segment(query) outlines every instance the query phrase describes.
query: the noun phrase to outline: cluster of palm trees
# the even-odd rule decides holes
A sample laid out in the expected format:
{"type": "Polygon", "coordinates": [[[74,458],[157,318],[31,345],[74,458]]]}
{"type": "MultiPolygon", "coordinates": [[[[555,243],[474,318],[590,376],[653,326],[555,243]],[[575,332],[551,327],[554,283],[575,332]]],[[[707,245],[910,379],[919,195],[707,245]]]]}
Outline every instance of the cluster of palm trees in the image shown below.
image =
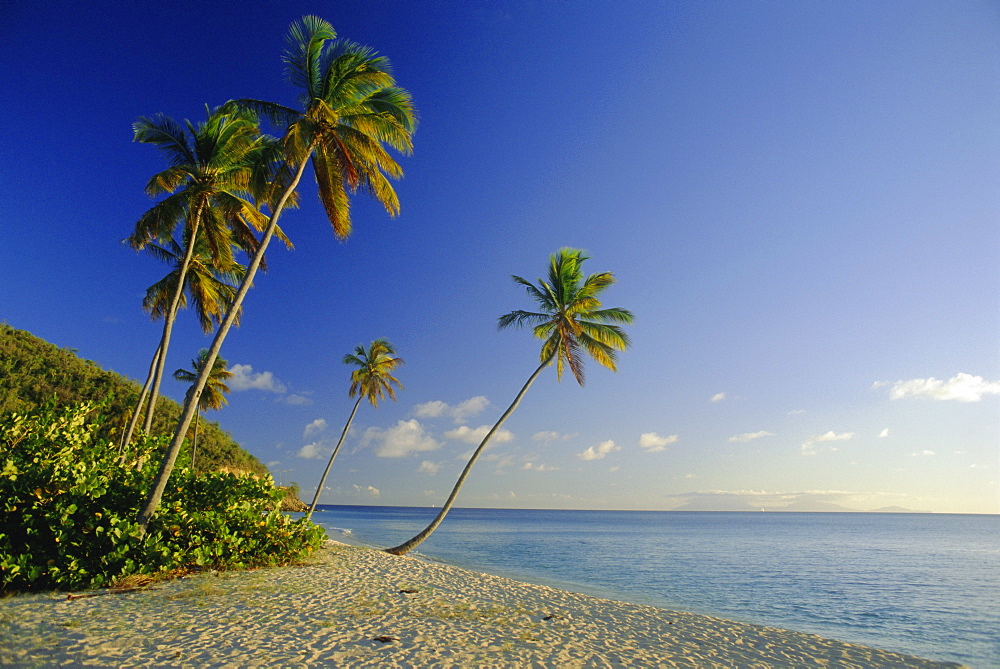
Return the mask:
{"type": "MultiPolygon", "coordinates": [[[[143,533],[157,507],[190,425],[200,410],[220,407],[225,401],[225,361],[218,356],[230,328],[239,321],[243,300],[258,270],[266,269],[265,253],[274,235],[290,246],[278,223],[285,209],[297,205],[297,189],[308,165],[312,165],[320,198],[336,236],[342,240],[351,234],[350,198],[360,187],[382,204],[390,215],[398,214],[399,202],[389,180],[401,178],[402,171],[389,149],[405,155],[411,152],[416,116],[409,93],[395,84],[388,61],[368,48],[337,38],[332,27],[320,18],[308,16],[292,24],[284,57],[289,81],[301,91],[299,109],[255,99],[234,100],[208,112],[205,123],[180,125],[166,116],[140,119],[135,125],[135,140],[159,147],[170,165],[149,180],[147,193],[165,197],[141,217],[127,243],[173,265],[169,275],[149,288],[143,306],[155,318],[163,318],[163,331],[151,363],[148,378],[122,442],[128,444],[145,405],[144,431],[149,432],[177,311],[191,302],[206,333],[216,331],[211,345],[199,353],[190,370],[177,370],[174,377],[189,383],[181,416],[138,520],[143,533]],[[282,131],[274,138],[260,132],[261,117],[282,131]],[[235,260],[240,252],[249,259],[245,268],[235,260]]],[[[564,248],[551,256],[546,279],[534,283],[514,275],[538,306],[538,311],[515,310],[499,318],[498,327],[531,326],[534,336],[542,340],[539,363],[507,409],[474,452],[434,521],[413,539],[387,551],[403,555],[427,538],[446,516],[478,457],[542,371],[554,363],[559,379],[566,369],[583,385],[585,357],[615,371],[617,352],[625,350],[630,342],[621,326],[632,322],[632,313],[622,308],[604,308],[598,296],[615,281],[611,272],[583,275],[582,264],[588,258],[579,250],[564,248]]],[[[312,515],[329,472],[362,400],[374,405],[403,386],[392,374],[403,362],[387,339],[378,339],[344,357],[344,363],[354,366],[349,395],[358,398],[318,485],[307,517],[312,515]]]]}
{"type": "Polygon", "coordinates": [[[399,201],[389,181],[403,175],[389,148],[406,155],[411,152],[417,117],[409,93],[395,85],[388,60],[368,48],[337,38],[331,25],[318,17],[308,16],[292,24],[284,58],[289,81],[299,89],[300,109],[257,99],[234,100],[209,111],[206,122],[180,124],[165,116],[140,119],[135,125],[135,140],[155,145],[165,153],[169,167],[151,178],[146,191],[152,196],[167,195],[141,217],[128,241],[135,249],[150,248],[155,254],[176,259],[175,276],[146,298],[150,314],[164,317],[163,333],[151,363],[150,375],[123,440],[127,444],[145,404],[145,431],[149,430],[164,370],[174,321],[187,293],[198,308],[203,325],[215,326],[215,333],[185,399],[179,421],[138,520],[143,533],[158,505],[229,329],[238,322],[244,298],[258,270],[265,269],[264,255],[273,236],[289,243],[278,224],[284,210],[297,204],[296,190],[309,164],[313,167],[319,194],[336,237],[344,239],[351,233],[350,196],[360,188],[372,195],[393,216],[399,212],[399,201]],[[272,137],[260,132],[261,117],[280,129],[280,136],[272,137]],[[234,248],[248,256],[246,268],[235,267],[234,248]],[[180,241],[173,241],[179,227],[180,241]]]}

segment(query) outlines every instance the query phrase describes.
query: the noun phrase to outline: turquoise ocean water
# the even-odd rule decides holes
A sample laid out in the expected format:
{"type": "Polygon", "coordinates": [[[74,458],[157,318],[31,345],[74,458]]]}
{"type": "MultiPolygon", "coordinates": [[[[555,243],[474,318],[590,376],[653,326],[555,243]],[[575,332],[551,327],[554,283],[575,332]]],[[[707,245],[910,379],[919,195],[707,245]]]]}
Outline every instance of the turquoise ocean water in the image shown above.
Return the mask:
{"type": "MultiPolygon", "coordinates": [[[[754,513],[453,509],[438,531],[412,554],[480,571],[603,597],[813,633],[828,637],[970,666],[1000,668],[1000,516],[924,514],[805,513],[754,513]]],[[[437,511],[425,508],[320,505],[313,519],[326,527],[331,538],[377,547],[395,546],[420,531],[437,511]]]]}

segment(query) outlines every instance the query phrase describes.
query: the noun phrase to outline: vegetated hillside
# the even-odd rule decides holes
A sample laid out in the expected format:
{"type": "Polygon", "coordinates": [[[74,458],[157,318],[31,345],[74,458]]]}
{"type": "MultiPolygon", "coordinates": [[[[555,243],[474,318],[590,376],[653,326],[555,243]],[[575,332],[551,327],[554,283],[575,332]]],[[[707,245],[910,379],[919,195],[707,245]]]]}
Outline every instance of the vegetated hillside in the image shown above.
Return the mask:
{"type": "MultiPolygon", "coordinates": [[[[0,323],[0,415],[15,411],[26,411],[39,406],[55,397],[60,405],[87,401],[108,402],[101,411],[108,417],[101,435],[116,443],[139,396],[141,385],[114,372],[104,370],[93,361],[81,359],[71,350],[59,348],[25,331],[15,329],[4,323],[0,323]]],[[[224,470],[239,473],[266,474],[268,470],[257,458],[243,449],[215,421],[200,420],[196,471],[224,470]]],[[[175,401],[160,396],[152,427],[153,435],[172,435],[182,409],[175,401]]]]}

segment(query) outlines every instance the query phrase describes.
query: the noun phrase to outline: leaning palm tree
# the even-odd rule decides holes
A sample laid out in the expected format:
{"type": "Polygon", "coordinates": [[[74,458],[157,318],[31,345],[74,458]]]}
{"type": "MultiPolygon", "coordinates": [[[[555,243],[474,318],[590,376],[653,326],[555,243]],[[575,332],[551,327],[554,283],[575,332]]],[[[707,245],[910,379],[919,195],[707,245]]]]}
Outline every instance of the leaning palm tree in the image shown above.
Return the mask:
{"type": "Polygon", "coordinates": [[[215,264],[226,265],[232,261],[232,243],[251,253],[258,247],[253,231],[263,229],[268,219],[253,200],[252,195],[262,192],[271,174],[266,169],[275,156],[275,147],[271,139],[260,134],[256,115],[244,109],[208,110],[208,120],[197,125],[188,122],[183,126],[165,115],[139,119],[134,125],[135,141],[156,145],[166,156],[170,167],[152,176],[145,190],[152,197],[168,195],[141,217],[128,241],[133,248],[140,250],[155,239],[170,240],[177,225],[182,225],[187,244],[170,304],[164,311],[164,325],[158,349],[144,425],[147,434],[151,427],[174,322],[186,282],[186,276],[196,241],[203,235],[215,264]]]}
{"type": "Polygon", "coordinates": [[[338,442],[333,451],[317,487],[316,492],[306,516],[308,520],[316,508],[323,486],[337,454],[345,439],[362,399],[367,399],[372,406],[377,408],[378,401],[386,396],[395,401],[396,397],[393,384],[402,390],[402,385],[391,373],[405,362],[395,355],[395,350],[388,340],[380,338],[371,342],[367,350],[363,345],[358,345],[353,354],[346,354],[342,363],[358,367],[351,373],[350,397],[358,397],[338,442]]]}
{"type": "MultiPolygon", "coordinates": [[[[199,400],[199,415],[208,409],[217,410],[229,403],[224,394],[231,392],[229,388],[224,382],[233,376],[233,373],[227,370],[227,361],[218,356],[214,361],[209,375],[209,379],[199,400]]],[[[208,349],[201,349],[196,358],[191,361],[192,370],[179,369],[174,372],[173,377],[179,381],[194,384],[202,370],[206,365],[208,349]]],[[[199,420],[196,416],[192,445],[191,468],[194,472],[196,456],[199,420]]]]}
{"type": "MultiPolygon", "coordinates": [[[[217,356],[232,324],[235,312],[242,304],[283,211],[293,197],[308,164],[312,163],[320,197],[337,238],[345,239],[351,232],[349,195],[362,188],[383,205],[391,216],[399,213],[399,201],[388,179],[402,177],[402,170],[385,146],[407,155],[412,149],[412,137],[417,120],[409,93],[395,85],[388,60],[365,48],[349,42],[331,42],[336,36],[330,23],[309,15],[291,26],[285,58],[290,82],[301,89],[302,110],[253,99],[238,100],[226,106],[254,110],[284,129],[282,140],[284,163],[278,174],[287,181],[287,186],[275,180],[268,202],[273,210],[257,251],[251,259],[230,311],[222,322],[209,349],[208,364],[217,356]]],[[[194,416],[199,395],[207,380],[207,372],[203,370],[182,410],[179,422],[138,520],[140,532],[144,533],[159,503],[186,432],[194,416]]]]}
{"type": "MultiPolygon", "coordinates": [[[[177,304],[178,309],[186,307],[189,297],[202,328],[206,334],[211,333],[226,312],[235,294],[235,286],[243,276],[244,268],[230,256],[219,261],[217,266],[212,260],[203,229],[198,235],[185,273],[185,285],[177,304]]],[[[168,275],[148,288],[142,303],[143,309],[150,313],[151,320],[165,319],[173,303],[184,267],[184,260],[187,256],[187,241],[182,244],[172,239],[165,245],[150,243],[144,248],[150,255],[174,266],[168,275]]],[[[122,437],[122,449],[130,441],[154,377],[158,365],[162,365],[162,350],[159,346],[154,355],[146,381],[141,390],[138,402],[122,437]]]]}
{"type": "Polygon", "coordinates": [[[396,547],[385,549],[388,553],[403,555],[427,539],[447,515],[473,466],[493,436],[517,407],[529,388],[545,367],[555,362],[559,381],[567,367],[580,385],[584,384],[584,353],[612,371],[617,371],[617,351],[624,351],[630,344],[629,337],[619,325],[633,323],[632,313],[622,308],[603,308],[598,296],[616,280],[608,271],[584,277],[581,265],[588,258],[579,250],[564,248],[551,256],[547,280],[538,279],[537,286],[518,276],[512,276],[515,282],[524,286],[528,294],[541,307],[539,312],[515,310],[499,318],[498,328],[532,325],[535,337],[543,340],[540,355],[541,361],[508,408],[484,438],[472,455],[445,503],[433,521],[418,535],[396,547]]]}

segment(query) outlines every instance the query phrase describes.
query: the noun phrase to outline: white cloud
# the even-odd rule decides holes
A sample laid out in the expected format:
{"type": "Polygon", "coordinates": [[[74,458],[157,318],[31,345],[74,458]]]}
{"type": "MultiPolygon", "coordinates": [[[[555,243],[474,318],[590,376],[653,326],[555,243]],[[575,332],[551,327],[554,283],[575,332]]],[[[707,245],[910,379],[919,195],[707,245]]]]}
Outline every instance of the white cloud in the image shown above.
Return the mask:
{"type": "Polygon", "coordinates": [[[292,405],[298,405],[307,406],[313,404],[313,400],[309,398],[299,394],[292,394],[283,399],[285,404],[292,405]]]}
{"type": "Polygon", "coordinates": [[[429,401],[415,406],[413,410],[415,416],[419,418],[434,418],[439,417],[448,410],[448,406],[445,402],[439,401],[429,401]]]}
{"type": "Polygon", "coordinates": [[[555,431],[541,431],[536,433],[532,436],[532,440],[543,442],[551,442],[570,439],[570,435],[563,435],[555,431]]]}
{"type": "Polygon", "coordinates": [[[607,440],[594,446],[590,447],[583,452],[575,456],[586,461],[602,459],[612,452],[620,450],[613,440],[607,440]]]}
{"type": "Polygon", "coordinates": [[[714,395],[710,398],[710,402],[717,403],[726,400],[726,392],[721,392],[714,395]]]}
{"type": "MultiPolygon", "coordinates": [[[[480,444],[492,427],[489,425],[484,425],[473,429],[467,426],[462,426],[454,430],[448,431],[443,434],[445,438],[476,445],[480,444]]],[[[503,443],[512,441],[514,437],[513,433],[504,429],[500,429],[495,433],[491,439],[491,443],[503,443]]]]}
{"type": "Polygon", "coordinates": [[[372,497],[380,497],[380,490],[370,485],[364,487],[356,484],[353,487],[356,493],[361,494],[365,494],[372,497]]]}
{"type": "Polygon", "coordinates": [[[728,441],[731,442],[745,443],[757,439],[765,437],[774,436],[774,434],[767,431],[760,431],[749,433],[745,433],[729,438],[728,441]]]}
{"type": "Polygon", "coordinates": [[[421,473],[426,473],[430,475],[434,475],[439,472],[442,466],[440,463],[433,463],[435,462],[424,460],[426,461],[422,461],[417,471],[421,473]]]}
{"type": "MultiPolygon", "coordinates": [[[[837,433],[830,431],[821,435],[815,435],[808,438],[801,446],[802,455],[816,455],[820,450],[816,445],[820,443],[835,442],[844,441],[852,439],[856,436],[855,433],[837,433]]],[[[838,450],[835,448],[830,448],[827,450],[838,450]]]]}
{"type": "Polygon", "coordinates": [[[431,401],[416,405],[413,410],[415,416],[419,418],[436,418],[447,415],[453,418],[456,423],[461,423],[470,417],[479,413],[489,405],[488,399],[484,396],[476,396],[459,403],[453,406],[438,400],[431,401]]]}
{"type": "Polygon", "coordinates": [[[412,419],[407,421],[400,420],[393,428],[383,429],[373,427],[366,430],[362,440],[363,445],[376,444],[376,454],[380,457],[405,457],[413,453],[437,450],[441,445],[428,434],[417,420],[412,419]]]}
{"type": "Polygon", "coordinates": [[[286,386],[277,379],[269,371],[254,373],[251,365],[235,364],[228,369],[234,374],[226,383],[233,391],[240,391],[252,389],[278,393],[283,393],[287,390],[286,386]]]}
{"type": "Polygon", "coordinates": [[[930,450],[924,450],[920,452],[915,452],[910,454],[911,457],[922,456],[931,456],[935,455],[935,452],[930,450]]]}
{"type": "Polygon", "coordinates": [[[528,471],[545,472],[552,471],[556,471],[560,468],[541,464],[536,464],[532,462],[527,462],[523,465],[522,469],[528,471]]]}
{"type": "Polygon", "coordinates": [[[890,429],[886,428],[879,433],[878,437],[881,438],[887,438],[889,435],[889,430],[890,429]]]}
{"type": "Polygon", "coordinates": [[[297,454],[298,457],[306,459],[316,459],[320,457],[319,450],[323,445],[321,442],[313,442],[300,448],[297,454]]]}
{"type": "MultiPolygon", "coordinates": [[[[923,397],[935,400],[947,401],[976,402],[981,401],[984,395],[1000,394],[1000,382],[989,382],[980,376],[976,376],[966,373],[958,373],[946,382],[932,377],[925,379],[913,379],[894,383],[890,392],[890,398],[895,400],[913,397],[923,397]]],[[[878,382],[872,387],[879,387],[887,384],[883,382],[878,382]]]]}
{"type": "Polygon", "coordinates": [[[679,435],[672,435],[665,437],[660,437],[657,433],[651,432],[642,434],[639,439],[639,446],[650,453],[663,451],[669,445],[675,443],[679,440],[679,435]]]}
{"type": "Polygon", "coordinates": [[[307,438],[312,435],[319,433],[326,429],[327,424],[324,418],[319,418],[314,420],[306,426],[303,432],[303,437],[307,438]]]}
{"type": "Polygon", "coordinates": [[[451,414],[456,423],[461,423],[466,419],[479,413],[485,409],[489,404],[488,399],[484,396],[476,396],[464,401],[457,405],[451,410],[451,414]]]}

